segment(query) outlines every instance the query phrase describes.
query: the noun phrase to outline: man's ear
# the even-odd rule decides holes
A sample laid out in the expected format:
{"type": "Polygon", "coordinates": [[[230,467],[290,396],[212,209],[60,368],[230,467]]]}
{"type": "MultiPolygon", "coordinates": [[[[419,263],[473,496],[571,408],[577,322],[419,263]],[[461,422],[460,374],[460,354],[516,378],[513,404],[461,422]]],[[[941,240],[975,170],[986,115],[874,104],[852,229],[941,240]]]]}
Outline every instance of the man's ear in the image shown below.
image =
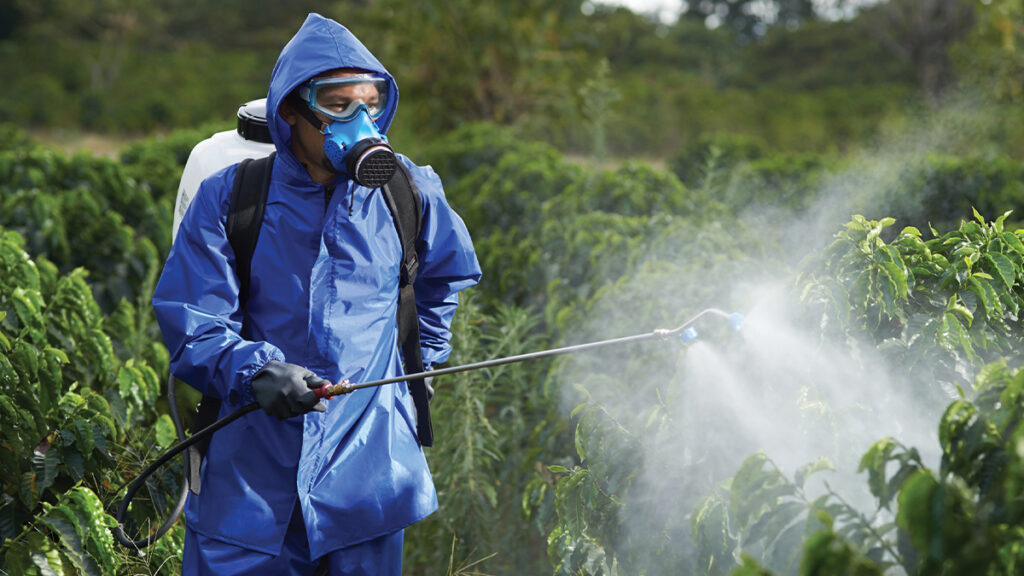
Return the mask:
{"type": "Polygon", "coordinates": [[[289,126],[295,126],[298,119],[298,114],[292,107],[287,98],[281,102],[278,110],[278,114],[289,126]]]}

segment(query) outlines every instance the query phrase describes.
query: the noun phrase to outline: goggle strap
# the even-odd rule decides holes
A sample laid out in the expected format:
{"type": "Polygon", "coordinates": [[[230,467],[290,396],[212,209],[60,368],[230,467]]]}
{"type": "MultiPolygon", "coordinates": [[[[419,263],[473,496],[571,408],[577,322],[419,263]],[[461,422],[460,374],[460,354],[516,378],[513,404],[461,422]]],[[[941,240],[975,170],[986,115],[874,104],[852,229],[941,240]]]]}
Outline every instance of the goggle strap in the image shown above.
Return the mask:
{"type": "Polygon", "coordinates": [[[288,96],[289,103],[296,112],[305,119],[318,131],[322,130],[324,123],[320,121],[309,107],[308,103],[305,102],[294,92],[288,96]]]}

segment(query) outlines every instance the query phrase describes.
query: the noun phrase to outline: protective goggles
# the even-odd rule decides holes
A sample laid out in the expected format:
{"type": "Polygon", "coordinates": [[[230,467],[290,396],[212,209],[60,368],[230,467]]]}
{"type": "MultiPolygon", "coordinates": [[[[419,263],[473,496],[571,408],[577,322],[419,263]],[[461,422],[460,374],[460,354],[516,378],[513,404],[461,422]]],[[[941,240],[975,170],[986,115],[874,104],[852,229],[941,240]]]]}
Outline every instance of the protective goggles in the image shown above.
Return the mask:
{"type": "Polygon", "coordinates": [[[387,108],[388,100],[387,80],[370,74],[360,74],[358,75],[311,80],[298,88],[297,94],[312,109],[336,121],[347,121],[353,119],[361,110],[366,110],[370,117],[375,120],[382,115],[387,108]]]}

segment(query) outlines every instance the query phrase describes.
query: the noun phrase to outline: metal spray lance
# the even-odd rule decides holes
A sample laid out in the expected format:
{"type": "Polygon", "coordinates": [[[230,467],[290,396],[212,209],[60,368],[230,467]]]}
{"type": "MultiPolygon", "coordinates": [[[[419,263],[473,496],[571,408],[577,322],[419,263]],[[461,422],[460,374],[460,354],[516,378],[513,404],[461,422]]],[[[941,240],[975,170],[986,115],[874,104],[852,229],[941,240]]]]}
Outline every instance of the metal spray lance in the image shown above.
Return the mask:
{"type": "MultiPolygon", "coordinates": [[[[545,350],[462,365],[355,384],[351,384],[347,379],[335,385],[327,385],[315,391],[318,397],[328,399],[360,390],[410,380],[476,370],[507,364],[576,353],[600,348],[627,344],[650,340],[664,340],[677,335],[683,343],[689,343],[699,337],[694,324],[706,316],[713,316],[725,319],[729,327],[736,331],[740,330],[744,321],[743,314],[729,313],[713,308],[704,310],[686,322],[673,329],[657,329],[647,333],[545,350]]],[[[124,546],[138,550],[149,545],[165,532],[176,519],[174,515],[166,520],[156,535],[139,541],[131,541],[124,532],[124,521],[130,501],[152,473],[174,457],[195,444],[201,442],[218,430],[247,414],[260,408],[259,403],[253,402],[204,428],[164,453],[138,476],[129,487],[116,515],[118,526],[113,529],[115,539],[124,546]]],[[[180,514],[180,507],[174,512],[180,514]]]]}

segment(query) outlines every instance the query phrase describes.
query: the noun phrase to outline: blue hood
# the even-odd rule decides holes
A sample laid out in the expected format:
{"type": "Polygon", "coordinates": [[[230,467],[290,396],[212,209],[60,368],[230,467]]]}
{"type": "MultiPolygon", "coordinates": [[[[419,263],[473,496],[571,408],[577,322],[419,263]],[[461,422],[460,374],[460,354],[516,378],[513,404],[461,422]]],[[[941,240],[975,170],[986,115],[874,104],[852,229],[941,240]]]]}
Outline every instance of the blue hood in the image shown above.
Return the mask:
{"type": "Polygon", "coordinates": [[[301,84],[319,74],[339,68],[359,68],[387,77],[389,94],[387,110],[376,121],[381,133],[386,133],[396,111],[398,100],[398,90],[394,79],[374,55],[347,29],[337,22],[315,13],[311,13],[296,34],[283,49],[273,70],[267,98],[267,119],[272,138],[279,153],[291,154],[288,145],[291,137],[290,127],[278,114],[279,107],[289,93],[301,84]]]}

